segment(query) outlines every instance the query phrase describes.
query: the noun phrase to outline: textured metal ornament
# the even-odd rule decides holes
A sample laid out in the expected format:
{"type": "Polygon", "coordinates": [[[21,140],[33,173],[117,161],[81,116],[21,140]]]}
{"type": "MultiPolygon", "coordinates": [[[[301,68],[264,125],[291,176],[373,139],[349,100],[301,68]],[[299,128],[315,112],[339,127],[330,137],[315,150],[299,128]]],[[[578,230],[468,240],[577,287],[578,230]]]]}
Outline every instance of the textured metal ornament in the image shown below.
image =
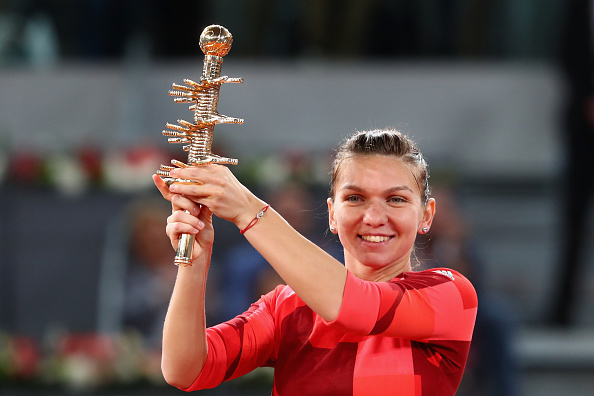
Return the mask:
{"type": "MultiPolygon", "coordinates": [[[[169,96],[175,96],[174,103],[190,103],[189,109],[194,112],[193,122],[177,119],[178,125],[167,123],[163,135],[167,136],[170,143],[183,143],[183,151],[188,151],[188,163],[172,160],[172,166],[162,165],[156,173],[169,185],[175,182],[189,182],[189,180],[178,179],[170,176],[170,171],[176,167],[183,167],[213,164],[237,164],[237,159],[221,157],[212,153],[213,131],[216,124],[222,123],[243,124],[243,119],[229,117],[218,113],[217,108],[221,83],[243,83],[243,78],[231,78],[220,75],[224,56],[230,51],[233,39],[229,31],[221,25],[210,25],[204,29],[200,37],[200,47],[205,55],[202,75],[199,82],[186,79],[182,80],[186,85],[172,84],[172,88],[169,92],[169,96]]],[[[192,249],[194,237],[188,234],[182,234],[175,259],[175,265],[191,265],[192,249]]]]}

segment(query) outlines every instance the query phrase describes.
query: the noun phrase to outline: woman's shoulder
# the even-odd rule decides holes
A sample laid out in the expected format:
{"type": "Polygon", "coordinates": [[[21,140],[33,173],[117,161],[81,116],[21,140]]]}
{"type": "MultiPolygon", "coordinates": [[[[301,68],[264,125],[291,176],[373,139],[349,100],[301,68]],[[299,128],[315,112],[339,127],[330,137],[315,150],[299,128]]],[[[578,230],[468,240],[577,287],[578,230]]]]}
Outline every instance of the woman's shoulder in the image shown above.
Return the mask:
{"type": "Polygon", "coordinates": [[[461,273],[453,269],[448,268],[444,267],[437,267],[418,271],[414,271],[408,272],[404,274],[403,278],[407,279],[414,278],[433,278],[446,280],[444,279],[446,278],[452,281],[465,281],[469,282],[467,278],[461,273]]]}
{"type": "Polygon", "coordinates": [[[408,272],[399,278],[395,278],[396,281],[400,280],[411,284],[421,288],[426,287],[436,286],[449,283],[453,283],[462,294],[469,296],[476,296],[476,292],[471,282],[461,273],[453,269],[444,267],[437,267],[424,270],[408,272]]]}
{"type": "Polygon", "coordinates": [[[465,305],[474,307],[478,304],[476,290],[470,281],[461,273],[453,269],[442,267],[438,267],[418,272],[419,276],[426,276],[439,277],[446,283],[454,284],[465,305]]]}

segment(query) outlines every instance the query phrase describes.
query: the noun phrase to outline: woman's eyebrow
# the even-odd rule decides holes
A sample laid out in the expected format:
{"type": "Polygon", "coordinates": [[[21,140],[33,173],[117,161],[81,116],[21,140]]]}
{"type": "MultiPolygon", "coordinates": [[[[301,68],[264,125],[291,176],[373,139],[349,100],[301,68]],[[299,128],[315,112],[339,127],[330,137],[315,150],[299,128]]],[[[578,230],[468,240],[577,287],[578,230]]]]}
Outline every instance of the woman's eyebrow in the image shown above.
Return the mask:
{"type": "MultiPolygon", "coordinates": [[[[400,186],[396,186],[389,188],[385,190],[384,191],[385,194],[389,194],[405,190],[414,193],[414,191],[410,186],[406,185],[402,185],[400,186]]],[[[348,184],[343,186],[339,189],[342,191],[345,190],[349,190],[358,192],[362,192],[365,190],[364,189],[356,185],[352,184],[348,184]]]]}
{"type": "Polygon", "coordinates": [[[386,194],[398,192],[404,190],[414,193],[413,189],[407,185],[403,185],[401,186],[397,186],[390,188],[386,190],[385,191],[386,194]]]}
{"type": "Polygon", "coordinates": [[[360,192],[364,191],[364,189],[356,185],[352,184],[348,184],[341,187],[340,190],[351,190],[355,191],[360,192]]]}

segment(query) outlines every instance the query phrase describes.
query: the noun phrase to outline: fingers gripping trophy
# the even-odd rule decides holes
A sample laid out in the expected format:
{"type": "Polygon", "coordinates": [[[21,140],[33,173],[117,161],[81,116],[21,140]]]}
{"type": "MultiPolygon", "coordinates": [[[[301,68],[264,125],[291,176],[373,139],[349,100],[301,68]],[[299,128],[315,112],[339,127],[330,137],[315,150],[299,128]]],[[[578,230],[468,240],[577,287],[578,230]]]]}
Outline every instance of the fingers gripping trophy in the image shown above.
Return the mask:
{"type": "MultiPolygon", "coordinates": [[[[186,85],[171,84],[173,89],[169,91],[169,95],[176,96],[174,103],[192,103],[188,108],[194,112],[193,122],[177,119],[178,125],[167,123],[163,135],[168,136],[169,143],[183,143],[183,151],[188,151],[188,164],[175,160],[171,160],[172,166],[161,165],[157,174],[169,185],[175,182],[191,182],[171,177],[169,172],[176,167],[198,166],[210,164],[238,164],[237,159],[226,158],[211,153],[214,126],[220,123],[243,124],[243,119],[228,117],[218,113],[217,108],[221,83],[243,83],[243,78],[230,78],[226,76],[220,76],[223,57],[231,50],[232,36],[227,29],[219,25],[212,25],[205,28],[200,37],[200,47],[205,55],[204,60],[203,72],[199,82],[187,79],[183,80],[186,85]]],[[[191,265],[192,251],[194,235],[183,234],[180,240],[175,259],[175,265],[191,265]]]]}

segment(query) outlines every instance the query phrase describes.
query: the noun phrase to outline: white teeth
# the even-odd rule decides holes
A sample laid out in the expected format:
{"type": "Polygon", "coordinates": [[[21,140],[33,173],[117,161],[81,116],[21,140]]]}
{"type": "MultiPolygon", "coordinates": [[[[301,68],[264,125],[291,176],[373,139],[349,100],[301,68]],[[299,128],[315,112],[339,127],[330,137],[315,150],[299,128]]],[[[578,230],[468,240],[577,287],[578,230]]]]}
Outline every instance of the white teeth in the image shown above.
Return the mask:
{"type": "Polygon", "coordinates": [[[377,243],[388,241],[391,238],[387,236],[386,236],[364,235],[361,236],[365,241],[377,243]]]}

